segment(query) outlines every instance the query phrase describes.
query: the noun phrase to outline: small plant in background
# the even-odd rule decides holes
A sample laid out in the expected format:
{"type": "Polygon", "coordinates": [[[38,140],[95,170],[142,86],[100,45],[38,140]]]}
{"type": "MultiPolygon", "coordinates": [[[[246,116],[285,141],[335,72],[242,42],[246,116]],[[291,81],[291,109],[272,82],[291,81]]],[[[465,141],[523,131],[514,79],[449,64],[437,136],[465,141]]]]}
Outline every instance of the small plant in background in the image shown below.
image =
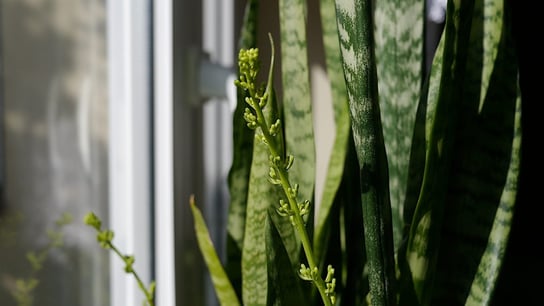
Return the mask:
{"type": "Polygon", "coordinates": [[[102,248],[111,250],[124,262],[125,266],[124,270],[127,274],[131,274],[137,282],[140,289],[145,295],[144,305],[151,306],[155,306],[154,297],[156,284],[153,280],[147,288],[133,267],[135,260],[134,256],[130,255],[124,254],[113,244],[114,232],[109,229],[102,229],[102,222],[94,213],[90,212],[84,218],[84,223],[97,231],[97,240],[102,248]]]}
{"type": "Polygon", "coordinates": [[[64,213],[57,221],[56,219],[54,228],[47,230],[48,243],[40,249],[35,251],[30,251],[26,253],[26,261],[30,264],[31,270],[30,274],[26,277],[16,278],[13,285],[8,290],[17,303],[18,306],[30,306],[34,305],[34,293],[40,282],[38,276],[39,272],[43,269],[44,264],[52,250],[58,248],[62,248],[64,244],[64,235],[63,228],[72,223],[73,219],[72,215],[69,213],[64,213]]]}
{"type": "Polygon", "coordinates": [[[20,224],[23,219],[23,214],[20,212],[14,212],[11,216],[7,217],[0,213],[0,241],[2,242],[2,246],[10,247],[14,245],[17,241],[17,232],[14,228],[19,224],[20,224]]]}

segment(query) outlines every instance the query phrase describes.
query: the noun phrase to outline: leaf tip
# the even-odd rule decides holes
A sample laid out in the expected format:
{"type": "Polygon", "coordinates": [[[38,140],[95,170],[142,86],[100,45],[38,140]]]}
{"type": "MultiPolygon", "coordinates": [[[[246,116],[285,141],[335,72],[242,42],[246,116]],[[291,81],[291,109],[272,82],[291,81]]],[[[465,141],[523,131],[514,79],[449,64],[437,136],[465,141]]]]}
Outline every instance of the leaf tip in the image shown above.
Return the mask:
{"type": "Polygon", "coordinates": [[[191,194],[189,200],[190,206],[194,206],[196,205],[195,202],[195,195],[193,194],[191,194]]]}

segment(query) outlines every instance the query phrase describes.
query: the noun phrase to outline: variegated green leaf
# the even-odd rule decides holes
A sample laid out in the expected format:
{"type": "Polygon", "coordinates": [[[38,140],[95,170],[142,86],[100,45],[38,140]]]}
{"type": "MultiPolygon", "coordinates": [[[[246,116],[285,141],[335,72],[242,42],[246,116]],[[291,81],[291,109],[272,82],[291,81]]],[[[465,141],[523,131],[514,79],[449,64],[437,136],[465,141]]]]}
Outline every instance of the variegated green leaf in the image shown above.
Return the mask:
{"type": "Polygon", "coordinates": [[[511,159],[505,183],[489,237],[485,252],[481,257],[480,262],[470,289],[470,293],[466,301],[466,305],[490,305],[496,285],[501,269],[504,255],[509,239],[510,227],[511,227],[518,186],[519,186],[518,178],[519,174],[521,135],[521,98],[516,101],[516,116],[514,124],[515,130],[512,144],[511,159]]]}
{"type": "Polygon", "coordinates": [[[344,287],[340,297],[342,305],[367,305],[367,299],[369,291],[369,283],[368,272],[366,268],[366,255],[362,207],[360,204],[360,185],[358,164],[356,151],[354,146],[353,139],[350,139],[347,154],[343,180],[336,201],[340,201],[341,207],[339,225],[341,227],[340,238],[341,251],[340,258],[341,264],[336,265],[342,268],[342,283],[344,287]]]}
{"type": "MultiPolygon", "coordinates": [[[[443,33],[435,52],[431,67],[429,78],[424,87],[424,91],[420,100],[416,114],[414,133],[410,155],[409,174],[406,197],[403,216],[405,224],[411,225],[417,208],[422,209],[419,205],[421,195],[427,161],[427,157],[432,129],[434,125],[437,106],[439,99],[441,77],[442,78],[445,38],[443,33]]],[[[408,244],[406,241],[398,251],[398,267],[401,272],[399,285],[400,297],[400,304],[413,305],[421,305],[415,290],[414,282],[420,283],[424,281],[428,259],[424,252],[407,255],[408,244]],[[416,266],[418,262],[422,263],[422,268],[417,270],[416,266]]],[[[426,248],[428,229],[412,233],[413,227],[410,227],[410,231],[404,239],[408,241],[415,235],[420,235],[416,242],[420,243],[426,248]]]]}
{"type": "MultiPolygon", "coordinates": [[[[244,305],[266,305],[267,301],[269,285],[268,280],[266,246],[264,242],[266,237],[265,224],[268,212],[271,207],[277,207],[282,195],[281,189],[269,182],[269,152],[267,147],[257,136],[254,141],[253,156],[249,183],[245,229],[244,242],[242,252],[242,260],[241,264],[242,272],[242,293],[244,305]]],[[[273,105],[269,105],[265,110],[266,115],[269,119],[272,114],[273,105]]]]}
{"type": "Polygon", "coordinates": [[[287,153],[296,157],[293,165],[289,172],[289,181],[299,185],[299,195],[301,199],[313,201],[313,197],[315,178],[315,153],[310,91],[306,39],[306,13],[305,0],[279,0],[279,9],[281,44],[281,77],[283,84],[283,97],[282,101],[285,125],[285,137],[287,153]]]}
{"type": "MultiPolygon", "coordinates": [[[[447,189],[455,140],[459,108],[458,102],[462,99],[462,89],[472,15],[473,3],[450,1],[448,5],[443,44],[436,53],[434,61],[441,61],[441,71],[432,73],[440,73],[439,83],[430,83],[428,91],[430,97],[433,92],[437,92],[436,102],[427,100],[427,105],[431,111],[427,113],[427,130],[431,132],[427,139],[425,163],[421,189],[410,227],[406,251],[398,256],[406,256],[410,272],[402,275],[402,286],[413,286],[414,293],[418,300],[419,304],[427,305],[431,302],[433,285],[436,269],[436,263],[439,249],[440,235],[444,213],[447,189]]],[[[431,77],[431,81],[439,79],[431,77]]]]}
{"type": "Polygon", "coordinates": [[[196,205],[192,197],[190,203],[192,212],[194,219],[194,223],[196,235],[199,247],[203,256],[211,276],[212,281],[218,298],[222,305],[232,305],[234,306],[241,305],[239,301],[236,293],[229,280],[213,245],[204,219],[200,211],[196,205]]]}
{"type": "MultiPolygon", "coordinates": [[[[227,226],[227,242],[226,247],[227,251],[226,270],[239,296],[241,297],[241,256],[243,244],[245,225],[247,197],[253,146],[254,131],[247,128],[243,115],[246,104],[244,100],[247,94],[237,87],[237,105],[233,115],[233,158],[228,177],[228,182],[230,201],[228,209],[227,226]]],[[[247,49],[256,47],[258,4],[258,0],[249,0],[246,5],[244,19],[240,37],[239,48],[247,49]]]]}
{"type": "MultiPolygon", "coordinates": [[[[412,222],[420,195],[422,183],[424,178],[426,161],[426,152],[429,143],[430,129],[434,120],[440,81],[442,66],[444,39],[439,42],[432,64],[431,71],[428,79],[424,84],[415,117],[414,126],[414,132],[410,152],[410,157],[405,199],[403,209],[403,222],[408,227],[412,222]]],[[[412,274],[406,253],[407,247],[407,242],[410,232],[406,233],[406,227],[405,229],[402,243],[397,247],[397,268],[400,274],[399,283],[399,289],[400,305],[420,305],[415,291],[412,274]]]]}
{"type": "MultiPolygon", "coordinates": [[[[288,257],[291,261],[291,265],[294,267],[298,267],[300,264],[300,259],[301,243],[299,238],[292,223],[291,222],[290,218],[281,215],[275,211],[277,204],[274,208],[274,213],[270,213],[272,221],[283,243],[282,247],[287,253],[288,257]]],[[[288,269],[288,267],[286,266],[282,268],[288,269]]],[[[285,199],[284,195],[281,196],[285,199]]]]}
{"type": "Polygon", "coordinates": [[[317,260],[322,260],[322,255],[327,247],[327,233],[331,224],[327,223],[335,199],[343,176],[350,132],[351,124],[349,116],[349,108],[345,82],[343,74],[335,10],[334,1],[330,0],[320,0],[320,11],[322,26],[326,66],[331,88],[333,109],[336,131],[334,142],[331,152],[319,210],[317,214],[314,241],[314,247],[317,260]]]}
{"type": "Polygon", "coordinates": [[[457,103],[460,110],[459,119],[462,124],[456,130],[456,144],[453,149],[454,157],[449,177],[446,206],[441,240],[448,243],[442,243],[438,259],[436,276],[433,286],[433,305],[445,301],[466,304],[469,290],[473,292],[468,299],[468,305],[488,305],[493,294],[494,287],[502,264],[505,248],[508,241],[510,225],[516,197],[519,156],[519,118],[520,114],[519,93],[517,86],[518,75],[517,62],[513,46],[515,42],[511,36],[511,24],[507,22],[499,24],[501,35],[494,44],[497,48],[495,60],[491,62],[485,59],[483,48],[489,28],[485,26],[484,1],[476,1],[472,21],[471,34],[464,77],[463,96],[457,103]],[[488,80],[484,80],[482,71],[493,71],[488,80]],[[485,82],[486,92],[482,93],[481,88],[485,82]],[[482,95],[486,97],[483,104],[480,99],[482,95]]]}
{"type": "Polygon", "coordinates": [[[501,39],[503,27],[502,27],[504,16],[504,0],[485,0],[483,1],[476,1],[477,5],[482,7],[482,18],[474,18],[472,22],[483,22],[482,26],[484,35],[483,38],[483,47],[481,53],[483,57],[483,62],[481,78],[481,91],[479,108],[480,112],[482,109],[489,83],[489,80],[493,71],[495,59],[496,59],[499,43],[501,39]]]}
{"type": "MultiPolygon", "coordinates": [[[[269,215],[264,225],[266,232],[266,238],[265,242],[266,248],[266,254],[268,259],[269,293],[268,305],[302,305],[306,304],[307,298],[305,298],[302,289],[302,281],[299,277],[296,271],[298,266],[293,265],[288,253],[284,246],[283,240],[279,232],[273,222],[271,216],[274,217],[278,215],[275,210],[271,210],[269,215]]],[[[290,227],[293,226],[288,222],[290,227]]]]}
{"type": "Polygon", "coordinates": [[[408,167],[417,106],[419,101],[424,73],[423,67],[424,37],[425,1],[421,0],[395,1],[376,1],[374,8],[375,23],[376,55],[381,114],[384,138],[388,159],[388,164],[394,239],[396,248],[401,240],[404,226],[403,217],[403,209],[406,192],[408,176],[408,167]]]}
{"type": "Polygon", "coordinates": [[[343,66],[348,94],[354,142],[357,152],[361,182],[361,197],[364,225],[365,242],[367,253],[370,289],[370,301],[372,305],[396,305],[394,254],[387,168],[387,161],[383,139],[378,96],[376,66],[374,51],[372,9],[371,0],[336,0],[337,17],[343,66]]]}

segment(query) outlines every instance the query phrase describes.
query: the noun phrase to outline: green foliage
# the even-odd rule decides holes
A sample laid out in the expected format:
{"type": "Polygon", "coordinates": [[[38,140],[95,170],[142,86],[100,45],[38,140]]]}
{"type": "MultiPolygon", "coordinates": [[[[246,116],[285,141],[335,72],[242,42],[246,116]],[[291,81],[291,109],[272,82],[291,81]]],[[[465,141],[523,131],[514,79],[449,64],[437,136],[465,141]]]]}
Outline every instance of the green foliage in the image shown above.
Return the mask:
{"type": "MultiPolygon", "coordinates": [[[[509,239],[519,186],[522,106],[510,7],[507,2],[498,0],[449,1],[444,28],[430,67],[425,67],[425,1],[321,0],[320,10],[326,65],[332,93],[336,132],[319,211],[314,209],[315,156],[312,111],[309,90],[305,2],[296,0],[279,1],[282,93],[276,96],[273,84],[274,46],[265,86],[257,85],[260,66],[259,51],[256,47],[257,1],[248,1],[239,56],[238,103],[233,123],[235,148],[229,183],[233,201],[229,210],[227,259],[221,264],[209,239],[201,250],[205,258],[215,256],[212,264],[208,263],[209,273],[229,285],[229,299],[234,293],[244,305],[492,305],[509,239]]],[[[197,233],[205,230],[204,221],[199,219],[197,233]]],[[[230,305],[218,290],[218,296],[223,305],[230,305]]]]}
{"type": "Polygon", "coordinates": [[[10,293],[17,303],[18,306],[30,306],[34,305],[35,299],[34,292],[40,283],[39,274],[42,270],[46,261],[53,250],[58,248],[62,248],[64,244],[64,227],[72,223],[73,218],[70,213],[63,213],[55,222],[55,226],[47,230],[48,243],[38,250],[32,250],[27,252],[25,257],[31,269],[29,274],[25,277],[19,277],[15,279],[15,286],[9,289],[10,293]]]}

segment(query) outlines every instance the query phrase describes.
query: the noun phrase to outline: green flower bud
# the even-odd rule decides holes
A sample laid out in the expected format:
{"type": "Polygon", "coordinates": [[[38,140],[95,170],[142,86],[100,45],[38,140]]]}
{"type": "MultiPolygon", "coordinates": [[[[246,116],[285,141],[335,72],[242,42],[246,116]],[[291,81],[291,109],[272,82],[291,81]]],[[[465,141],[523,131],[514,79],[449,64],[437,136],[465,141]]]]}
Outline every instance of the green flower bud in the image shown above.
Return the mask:
{"type": "Polygon", "coordinates": [[[95,228],[95,229],[99,231],[101,227],[101,221],[94,213],[90,212],[84,218],[84,223],[95,228]]]}
{"type": "Polygon", "coordinates": [[[105,231],[100,231],[97,235],[97,240],[103,248],[107,249],[110,248],[111,244],[111,242],[113,239],[114,235],[113,231],[109,230],[103,230],[105,231]]]}
{"type": "Polygon", "coordinates": [[[134,256],[130,256],[126,255],[128,256],[124,256],[125,267],[125,271],[126,273],[130,273],[134,271],[133,266],[135,260],[134,256]]]}

